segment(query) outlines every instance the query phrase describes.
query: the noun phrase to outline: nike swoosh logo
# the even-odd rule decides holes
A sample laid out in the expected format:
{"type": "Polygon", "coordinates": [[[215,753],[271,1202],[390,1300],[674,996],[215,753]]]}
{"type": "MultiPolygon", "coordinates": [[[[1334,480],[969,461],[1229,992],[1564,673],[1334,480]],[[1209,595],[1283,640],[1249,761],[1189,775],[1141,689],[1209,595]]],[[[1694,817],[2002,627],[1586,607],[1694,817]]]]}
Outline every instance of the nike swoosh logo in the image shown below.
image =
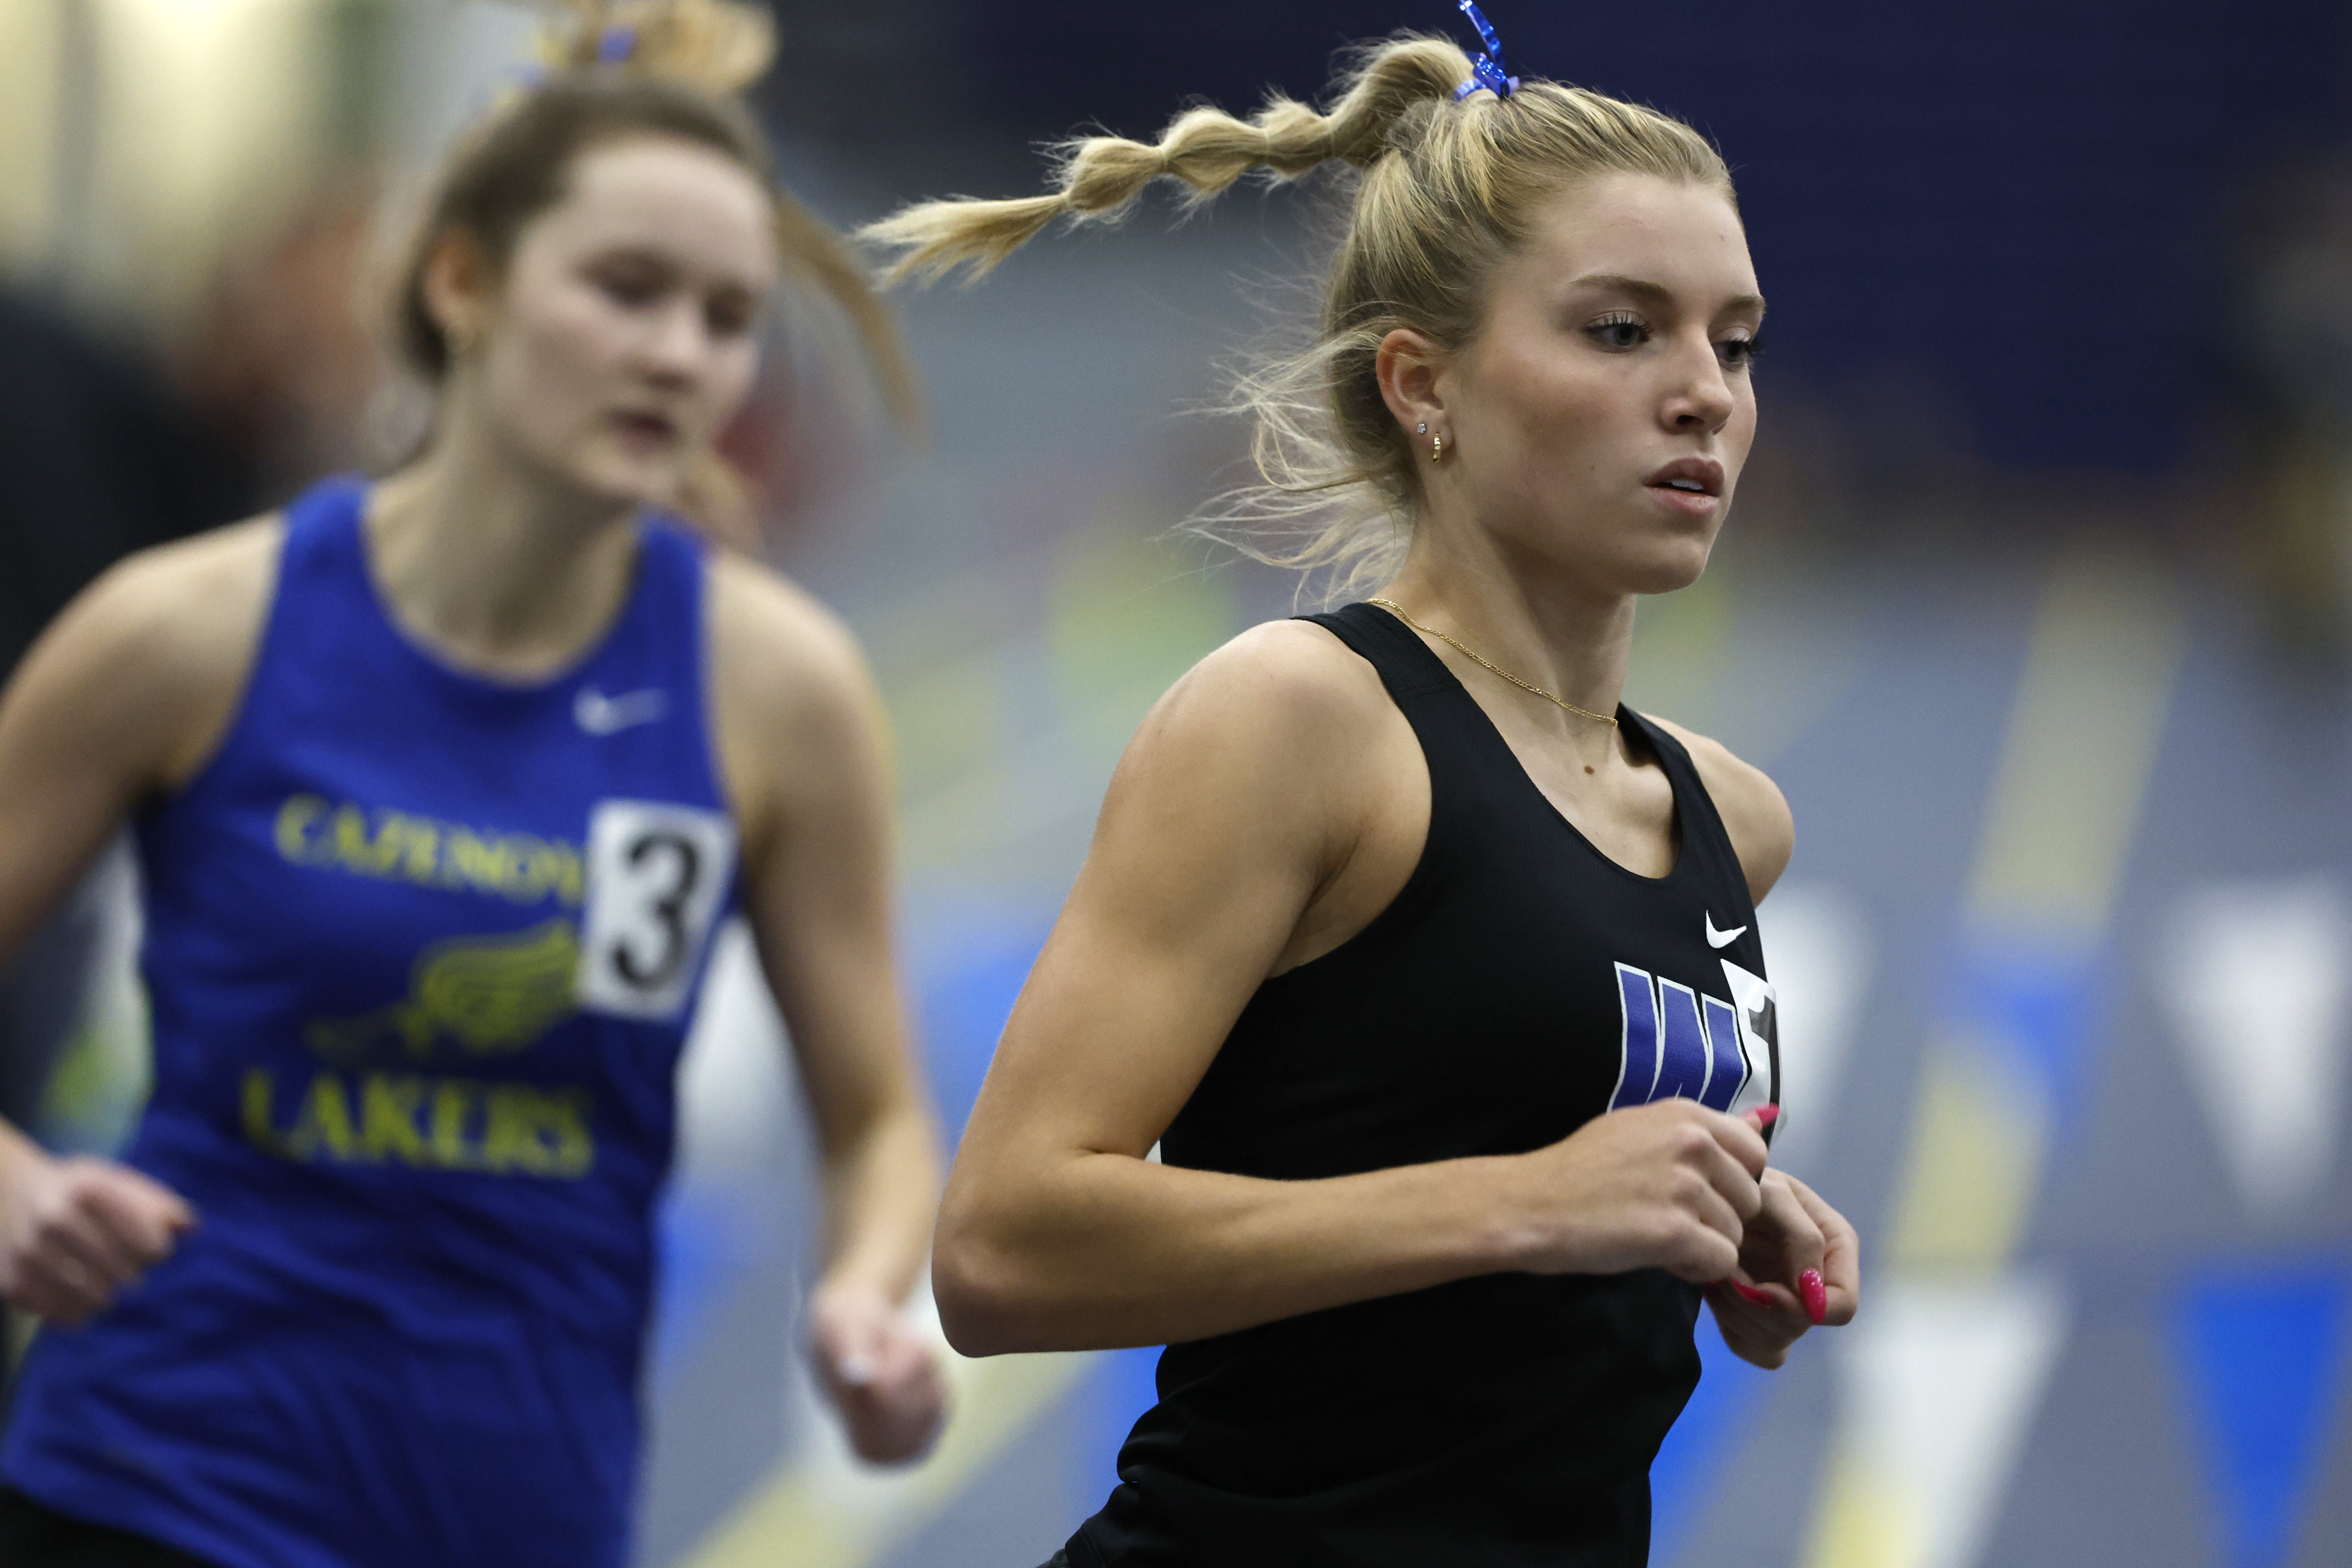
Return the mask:
{"type": "Polygon", "coordinates": [[[573,717],[581,729],[593,736],[606,736],[635,726],[657,721],[666,716],[668,705],[667,692],[656,689],[631,692],[609,698],[593,688],[583,686],[576,696],[573,717]]]}
{"type": "Polygon", "coordinates": [[[1713,921],[1710,910],[1706,914],[1706,936],[1710,947],[1717,949],[1724,948],[1745,933],[1749,928],[1744,925],[1727,931],[1718,931],[1713,921]]]}

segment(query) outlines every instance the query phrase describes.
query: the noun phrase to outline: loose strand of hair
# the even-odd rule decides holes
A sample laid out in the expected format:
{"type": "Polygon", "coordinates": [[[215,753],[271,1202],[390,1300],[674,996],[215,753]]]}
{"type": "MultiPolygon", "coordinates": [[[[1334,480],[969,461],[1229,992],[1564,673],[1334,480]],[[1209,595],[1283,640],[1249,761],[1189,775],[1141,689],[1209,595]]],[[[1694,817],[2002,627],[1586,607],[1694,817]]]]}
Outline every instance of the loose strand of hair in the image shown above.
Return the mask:
{"type": "Polygon", "coordinates": [[[844,238],[780,184],[772,187],[779,246],[787,262],[811,278],[847,316],[887,405],[902,431],[919,431],[924,420],[918,380],[892,311],[871,287],[865,270],[844,238]]]}

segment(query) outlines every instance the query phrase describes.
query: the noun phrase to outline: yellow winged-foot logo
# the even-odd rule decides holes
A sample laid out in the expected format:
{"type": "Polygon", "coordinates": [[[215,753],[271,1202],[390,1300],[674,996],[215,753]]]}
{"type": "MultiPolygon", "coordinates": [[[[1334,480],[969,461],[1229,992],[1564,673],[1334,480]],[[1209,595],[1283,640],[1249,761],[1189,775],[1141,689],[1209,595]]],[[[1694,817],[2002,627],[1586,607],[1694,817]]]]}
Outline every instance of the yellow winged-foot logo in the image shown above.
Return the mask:
{"type": "Polygon", "coordinates": [[[526,1051],[575,1008],[575,979],[581,950],[572,922],[560,918],[516,933],[446,939],[424,948],[415,963],[410,997],[399,1004],[351,1019],[313,1018],[306,1025],[305,1040],[323,1059],[351,1068],[396,1050],[411,1061],[425,1062],[445,1040],[475,1058],[526,1051]]]}

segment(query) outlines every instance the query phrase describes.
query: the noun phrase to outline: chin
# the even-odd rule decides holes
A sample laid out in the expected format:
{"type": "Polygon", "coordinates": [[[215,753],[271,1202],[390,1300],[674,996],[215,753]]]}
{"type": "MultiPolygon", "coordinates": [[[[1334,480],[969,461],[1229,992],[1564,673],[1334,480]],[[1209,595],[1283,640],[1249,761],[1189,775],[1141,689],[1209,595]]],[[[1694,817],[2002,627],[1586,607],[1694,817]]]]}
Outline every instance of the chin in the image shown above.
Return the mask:
{"type": "Polygon", "coordinates": [[[1694,584],[1704,574],[1712,552],[1707,545],[1659,551],[1637,561],[1626,563],[1622,576],[1627,592],[1642,595],[1655,595],[1672,593],[1694,584]]]}
{"type": "Polygon", "coordinates": [[[639,510],[666,510],[675,509],[682,500],[684,487],[677,465],[667,462],[655,463],[598,456],[572,467],[571,476],[575,486],[585,494],[608,504],[639,510]]]}

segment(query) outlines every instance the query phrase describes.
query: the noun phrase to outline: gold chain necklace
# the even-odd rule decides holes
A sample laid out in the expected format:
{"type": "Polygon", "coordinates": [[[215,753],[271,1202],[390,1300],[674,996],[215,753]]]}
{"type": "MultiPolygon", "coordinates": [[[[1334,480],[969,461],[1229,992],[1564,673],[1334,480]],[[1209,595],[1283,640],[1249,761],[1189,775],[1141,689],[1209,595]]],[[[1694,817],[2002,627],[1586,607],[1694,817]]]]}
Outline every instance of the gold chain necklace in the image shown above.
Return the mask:
{"type": "Polygon", "coordinates": [[[1541,698],[1571,713],[1615,727],[1619,721],[1614,716],[1599,713],[1574,704],[1502,668],[1449,635],[1417,622],[1399,605],[1391,600],[1374,597],[1366,602],[1388,609],[1415,630],[1438,638],[1488,671],[1528,692],[1541,698]]]}

